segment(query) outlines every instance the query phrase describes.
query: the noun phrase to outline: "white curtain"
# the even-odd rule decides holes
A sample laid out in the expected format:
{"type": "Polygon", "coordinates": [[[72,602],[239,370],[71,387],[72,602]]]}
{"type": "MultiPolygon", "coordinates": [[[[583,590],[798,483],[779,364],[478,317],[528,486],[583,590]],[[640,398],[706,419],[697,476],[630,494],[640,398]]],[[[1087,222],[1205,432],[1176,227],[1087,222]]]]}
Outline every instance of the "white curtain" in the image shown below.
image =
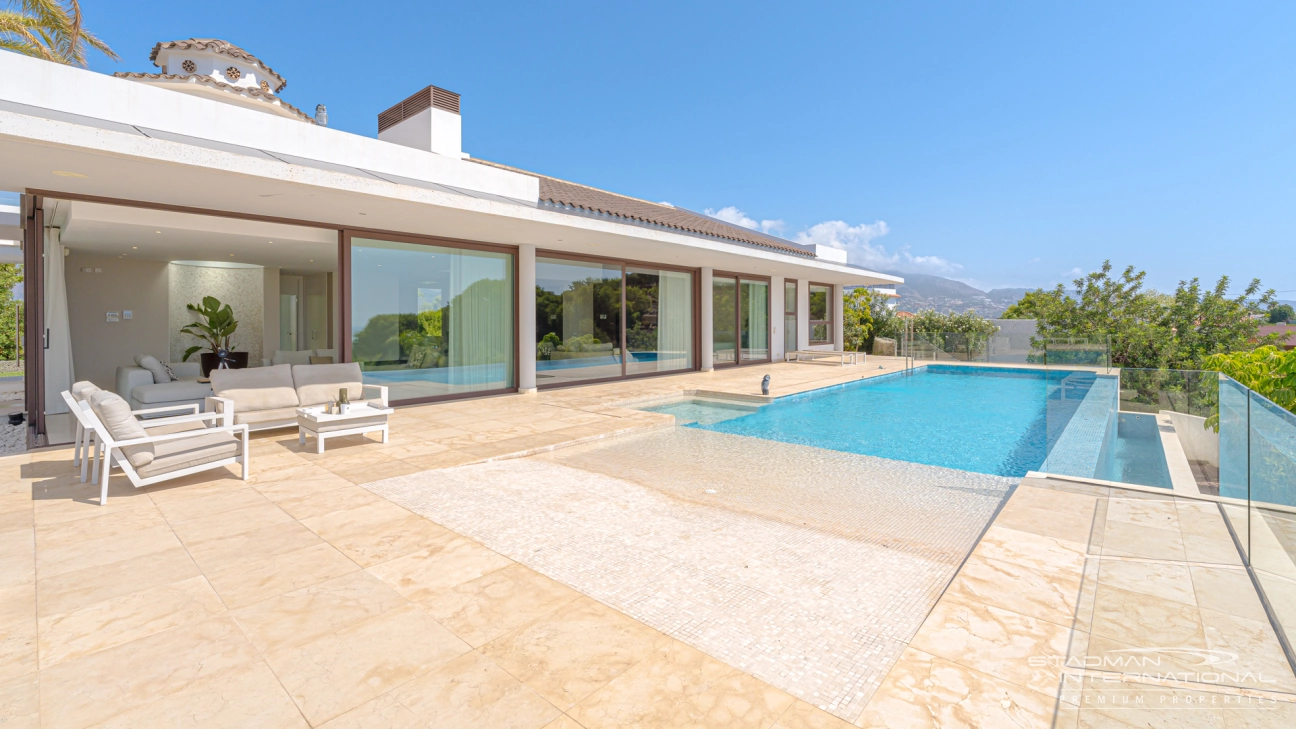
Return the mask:
{"type": "MultiPolygon", "coordinates": [[[[67,413],[68,409],[61,395],[63,391],[70,390],[74,377],[67,299],[65,268],[65,249],[61,242],[59,228],[46,228],[44,247],[44,311],[45,325],[48,331],[48,346],[45,352],[45,409],[47,414],[67,413]]],[[[27,346],[43,346],[39,340],[27,346]]]]}
{"type": "Polygon", "coordinates": [[[691,368],[692,364],[692,291],[691,274],[687,273],[662,270],[659,274],[658,328],[657,326],[658,346],[657,368],[660,371],[691,368]]]}
{"type": "Polygon", "coordinates": [[[741,302],[747,307],[743,317],[747,326],[748,346],[743,349],[743,358],[757,360],[769,357],[768,284],[761,282],[741,282],[745,301],[741,302]]]}
{"type": "Polygon", "coordinates": [[[503,255],[462,251],[452,253],[449,325],[449,365],[457,370],[450,373],[450,383],[465,385],[464,390],[503,388],[512,385],[514,340],[513,323],[513,285],[508,258],[503,255]]]}

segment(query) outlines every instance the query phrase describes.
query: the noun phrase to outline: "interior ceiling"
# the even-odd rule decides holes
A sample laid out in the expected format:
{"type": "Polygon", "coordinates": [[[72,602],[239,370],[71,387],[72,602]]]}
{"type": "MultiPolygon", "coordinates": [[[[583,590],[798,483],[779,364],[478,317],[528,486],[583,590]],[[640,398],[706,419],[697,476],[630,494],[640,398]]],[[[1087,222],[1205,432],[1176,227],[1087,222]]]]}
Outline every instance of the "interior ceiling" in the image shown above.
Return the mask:
{"type": "Polygon", "coordinates": [[[61,240],[67,248],[77,253],[160,261],[213,261],[274,267],[305,273],[335,271],[338,234],[334,230],[184,213],[109,205],[81,201],[47,200],[45,205],[47,225],[61,228],[61,240]]]}

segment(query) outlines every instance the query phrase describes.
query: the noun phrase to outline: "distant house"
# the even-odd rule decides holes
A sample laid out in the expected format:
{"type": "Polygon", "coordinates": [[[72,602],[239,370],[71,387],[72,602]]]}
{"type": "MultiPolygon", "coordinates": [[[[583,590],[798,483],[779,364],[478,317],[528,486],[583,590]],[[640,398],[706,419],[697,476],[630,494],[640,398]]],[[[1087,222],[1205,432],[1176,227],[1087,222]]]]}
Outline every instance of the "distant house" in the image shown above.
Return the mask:
{"type": "Polygon", "coordinates": [[[1275,324],[1273,325],[1264,325],[1260,327],[1258,333],[1261,338],[1265,337],[1271,334],[1278,334],[1280,337],[1278,344],[1281,348],[1288,350],[1296,349],[1296,325],[1290,324],[1275,324]]]}

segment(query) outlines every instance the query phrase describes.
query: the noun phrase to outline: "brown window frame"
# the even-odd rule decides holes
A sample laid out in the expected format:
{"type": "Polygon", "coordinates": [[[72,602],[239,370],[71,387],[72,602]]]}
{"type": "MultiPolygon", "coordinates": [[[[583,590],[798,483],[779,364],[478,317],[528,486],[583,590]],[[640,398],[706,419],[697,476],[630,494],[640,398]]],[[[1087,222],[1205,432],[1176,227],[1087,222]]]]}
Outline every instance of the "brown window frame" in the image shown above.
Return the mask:
{"type": "Polygon", "coordinates": [[[807,312],[809,342],[810,346],[821,345],[834,345],[833,337],[834,333],[833,318],[833,294],[835,287],[830,284],[811,282],[808,285],[808,295],[813,297],[815,288],[827,288],[825,312],[827,318],[822,320],[808,319],[811,313],[809,308],[807,312]],[[827,339],[817,340],[813,338],[815,326],[824,325],[827,339]]]}
{"type": "MultiPolygon", "coordinates": [[[[736,287],[734,299],[734,322],[735,344],[734,362],[718,363],[713,362],[713,368],[723,368],[765,364],[771,363],[773,350],[772,333],[772,295],[767,295],[766,332],[770,355],[763,359],[743,361],[741,355],[741,284],[744,280],[755,282],[764,282],[767,286],[772,288],[772,277],[756,274],[747,274],[725,271],[712,271],[713,289],[707,295],[713,295],[715,278],[734,280],[736,287]]],[[[706,345],[714,348],[714,341],[706,345]]]]}

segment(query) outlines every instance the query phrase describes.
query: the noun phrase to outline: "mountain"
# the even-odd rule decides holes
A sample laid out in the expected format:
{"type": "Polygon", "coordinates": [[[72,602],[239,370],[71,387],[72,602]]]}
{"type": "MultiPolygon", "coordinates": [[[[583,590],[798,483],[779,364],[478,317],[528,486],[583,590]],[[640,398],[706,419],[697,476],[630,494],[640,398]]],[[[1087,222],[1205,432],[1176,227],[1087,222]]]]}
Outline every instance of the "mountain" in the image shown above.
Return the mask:
{"type": "Polygon", "coordinates": [[[904,277],[905,283],[897,287],[900,298],[897,305],[900,310],[912,312],[927,309],[934,309],[941,312],[961,312],[971,309],[988,318],[998,317],[1010,306],[1018,301],[1026,292],[1034,290],[1029,288],[1001,288],[986,292],[959,281],[929,274],[887,272],[904,277]]]}

